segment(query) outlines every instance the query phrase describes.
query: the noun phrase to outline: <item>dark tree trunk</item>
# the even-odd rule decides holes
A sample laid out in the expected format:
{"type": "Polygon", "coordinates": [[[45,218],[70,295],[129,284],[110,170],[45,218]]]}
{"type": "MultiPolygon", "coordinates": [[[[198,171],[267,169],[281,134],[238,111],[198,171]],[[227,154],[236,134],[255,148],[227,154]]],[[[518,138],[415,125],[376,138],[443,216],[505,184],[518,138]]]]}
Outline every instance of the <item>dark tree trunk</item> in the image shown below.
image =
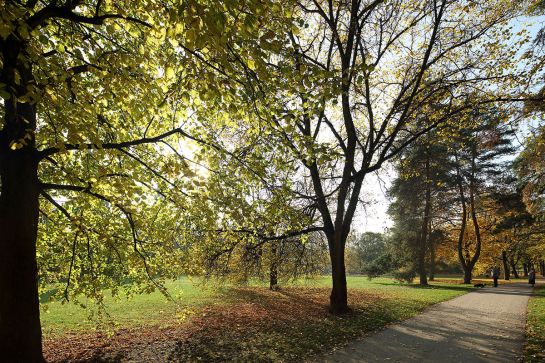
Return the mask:
{"type": "Polygon", "coordinates": [[[435,252],[435,248],[434,241],[430,241],[429,248],[430,246],[430,264],[429,279],[430,281],[434,281],[435,275],[435,265],[436,263],[435,258],[436,260],[435,252]]]}
{"type": "Polygon", "coordinates": [[[456,179],[458,186],[458,191],[460,195],[460,202],[462,207],[462,211],[460,231],[458,234],[458,242],[457,246],[458,254],[458,259],[462,268],[464,272],[464,284],[471,284],[471,268],[469,265],[470,261],[464,254],[464,237],[466,229],[467,223],[467,208],[462,177],[458,163],[458,158],[455,153],[456,163],[456,179]]]}
{"type": "Polygon", "coordinates": [[[5,127],[0,133],[0,173],[1,183],[0,206],[0,353],[2,362],[42,362],[41,334],[37,278],[36,245],[39,205],[39,186],[37,174],[37,163],[33,131],[36,123],[36,110],[31,104],[14,102],[13,97],[9,100],[5,100],[5,127]],[[12,142],[25,138],[26,146],[16,144],[12,142]]]}
{"type": "MultiPolygon", "coordinates": [[[[466,248],[465,264],[463,264],[464,270],[464,283],[468,284],[471,283],[473,269],[477,262],[480,256],[481,248],[482,244],[480,231],[480,227],[478,221],[476,210],[475,195],[475,175],[474,175],[476,166],[475,163],[475,154],[472,159],[472,170],[471,177],[469,185],[469,199],[470,213],[474,230],[476,240],[475,251],[473,257],[470,257],[469,250],[470,249],[466,248]]],[[[463,200],[464,200],[463,193],[463,189],[460,182],[460,192],[463,200]]],[[[460,246],[459,248],[459,256],[460,254],[460,246]]]]}
{"type": "Polygon", "coordinates": [[[464,284],[470,284],[472,279],[472,269],[468,268],[467,267],[464,271],[464,284]]]}
{"type": "Polygon", "coordinates": [[[276,242],[273,242],[271,246],[271,253],[270,278],[270,282],[269,286],[270,290],[278,290],[278,270],[277,249],[276,242]]]}
{"type": "Polygon", "coordinates": [[[347,287],[345,266],[344,253],[345,255],[344,246],[344,242],[340,233],[337,232],[329,241],[330,249],[330,255],[332,271],[332,289],[330,297],[330,312],[333,314],[343,314],[349,312],[347,301],[347,287]]]}
{"type": "Polygon", "coordinates": [[[420,236],[418,256],[418,263],[419,281],[420,285],[426,285],[428,284],[426,272],[426,266],[425,262],[426,256],[427,243],[429,235],[429,231],[428,229],[430,216],[431,206],[431,187],[429,181],[429,172],[430,166],[429,155],[427,155],[425,167],[426,183],[425,205],[420,236]]]}
{"type": "Polygon", "coordinates": [[[545,277],[545,261],[541,260],[540,263],[540,269],[541,275],[545,277]]]}
{"type": "Polygon", "coordinates": [[[514,258],[515,257],[511,257],[510,260],[510,264],[512,272],[513,272],[514,278],[519,278],[519,276],[516,265],[514,258]]]}
{"type": "Polygon", "coordinates": [[[420,285],[428,285],[426,268],[425,259],[425,253],[426,251],[424,246],[420,245],[419,248],[418,264],[419,282],[420,285]]]}
{"type": "Polygon", "coordinates": [[[505,250],[503,251],[502,252],[502,259],[504,271],[504,279],[506,280],[510,280],[509,265],[508,266],[507,254],[505,250]]]}
{"type": "Polygon", "coordinates": [[[528,277],[528,266],[526,262],[523,262],[523,271],[524,277],[528,277]]]}
{"type": "Polygon", "coordinates": [[[429,242],[430,260],[429,277],[429,281],[434,281],[435,277],[436,261],[436,245],[435,247],[436,240],[431,238],[432,229],[431,216],[429,219],[428,231],[429,235],[428,244],[429,242]]]}
{"type": "Polygon", "coordinates": [[[470,284],[472,279],[473,264],[470,256],[467,252],[465,258],[465,263],[463,264],[464,272],[464,284],[470,284]]]}
{"type": "Polygon", "coordinates": [[[515,265],[510,266],[512,267],[512,271],[515,279],[516,277],[516,279],[520,278],[520,276],[515,265]]]}

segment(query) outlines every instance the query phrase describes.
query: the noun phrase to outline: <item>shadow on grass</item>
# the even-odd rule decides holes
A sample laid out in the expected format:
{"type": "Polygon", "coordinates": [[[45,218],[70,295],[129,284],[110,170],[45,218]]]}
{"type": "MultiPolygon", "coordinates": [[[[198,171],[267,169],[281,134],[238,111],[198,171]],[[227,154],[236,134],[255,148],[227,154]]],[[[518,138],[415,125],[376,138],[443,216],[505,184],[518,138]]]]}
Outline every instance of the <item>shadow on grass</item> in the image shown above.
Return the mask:
{"type": "MultiPolygon", "coordinates": [[[[119,362],[120,357],[148,357],[149,352],[157,352],[158,361],[238,361],[242,362],[301,361],[330,350],[335,347],[383,328],[389,324],[412,317],[431,304],[410,296],[401,296],[371,289],[350,289],[351,312],[340,316],[330,315],[328,309],[330,288],[324,287],[299,288],[295,287],[284,288],[278,291],[271,291],[266,288],[240,287],[227,289],[221,293],[221,304],[207,307],[199,311],[182,325],[169,332],[168,336],[154,340],[143,340],[122,334],[113,338],[122,341],[130,341],[128,351],[105,351],[100,347],[94,347],[98,352],[90,359],[81,361],[119,362]]],[[[428,288],[438,289],[451,287],[433,286],[428,288]]],[[[413,286],[396,284],[404,287],[413,286]]]]}
{"type": "Polygon", "coordinates": [[[43,293],[40,294],[39,299],[40,303],[47,303],[52,301],[54,299],[51,299],[59,293],[59,288],[54,288],[43,292],[43,293]]]}
{"type": "Polygon", "coordinates": [[[310,356],[330,350],[334,347],[373,332],[395,322],[409,318],[417,314],[430,304],[408,298],[386,296],[369,291],[355,289],[351,290],[351,312],[337,317],[328,313],[329,288],[315,288],[302,290],[294,288],[286,288],[279,291],[273,292],[266,289],[235,289],[225,296],[235,302],[251,303],[258,319],[249,320],[243,317],[238,321],[233,319],[233,314],[225,314],[222,326],[211,332],[205,328],[192,336],[190,341],[179,341],[169,358],[178,361],[202,360],[207,361],[223,361],[237,357],[238,361],[258,362],[265,361],[301,361],[310,356]],[[242,324],[244,329],[232,329],[242,324]]]}
{"type": "Polygon", "coordinates": [[[474,289],[473,285],[469,284],[451,284],[439,285],[431,284],[427,285],[411,284],[405,284],[394,282],[388,283],[390,282],[377,282],[376,285],[390,286],[394,286],[410,288],[417,289],[431,289],[435,290],[456,291],[470,291],[474,289]]]}
{"type": "Polygon", "coordinates": [[[239,325],[240,321],[223,321],[223,327],[213,335],[205,329],[191,337],[191,341],[181,341],[177,343],[175,351],[168,358],[177,361],[195,360],[212,361],[223,361],[236,357],[240,361],[256,362],[269,361],[300,361],[311,355],[320,353],[381,328],[389,324],[412,316],[425,307],[409,299],[381,298],[371,292],[355,292],[352,297],[352,312],[337,317],[328,313],[328,289],[317,289],[305,295],[294,289],[283,289],[275,293],[264,289],[239,291],[230,297],[239,301],[250,302],[259,306],[255,309],[268,312],[239,331],[231,328],[239,325]]]}

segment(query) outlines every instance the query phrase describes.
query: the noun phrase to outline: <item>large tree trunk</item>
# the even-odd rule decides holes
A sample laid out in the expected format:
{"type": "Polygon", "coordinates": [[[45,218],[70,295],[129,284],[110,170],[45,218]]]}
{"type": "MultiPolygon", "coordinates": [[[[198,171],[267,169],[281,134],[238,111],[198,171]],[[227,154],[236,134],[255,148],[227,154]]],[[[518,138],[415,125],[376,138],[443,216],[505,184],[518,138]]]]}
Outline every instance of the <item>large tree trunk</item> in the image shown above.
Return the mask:
{"type": "Polygon", "coordinates": [[[5,101],[5,127],[0,133],[0,174],[1,182],[0,205],[0,352],[0,361],[5,362],[42,362],[41,334],[37,279],[36,244],[39,207],[39,186],[37,174],[37,162],[33,132],[36,124],[36,108],[28,103],[18,103],[13,98],[5,101]],[[21,147],[13,142],[24,138],[27,145],[21,147]]]}
{"type": "Polygon", "coordinates": [[[427,155],[425,167],[426,183],[425,204],[419,243],[418,263],[419,281],[420,285],[426,285],[428,284],[426,272],[426,267],[425,263],[427,243],[429,235],[429,231],[428,229],[430,216],[431,206],[431,187],[429,181],[429,172],[430,166],[429,155],[427,155]]]}
{"type": "Polygon", "coordinates": [[[436,263],[435,258],[436,260],[435,253],[435,245],[434,247],[432,243],[430,246],[430,262],[429,277],[429,281],[435,281],[435,265],[436,263]]]}
{"type": "Polygon", "coordinates": [[[545,277],[545,261],[541,260],[540,263],[540,269],[541,275],[545,277]]]}
{"type": "MultiPolygon", "coordinates": [[[[468,284],[471,283],[472,275],[472,270],[471,261],[469,257],[469,251],[464,256],[464,242],[465,232],[467,224],[467,209],[465,195],[464,191],[462,178],[458,164],[456,165],[457,177],[458,190],[459,192],[462,210],[461,217],[461,224],[459,234],[458,233],[457,249],[459,261],[463,271],[464,271],[464,284],[468,284]]],[[[455,154],[456,162],[458,163],[458,159],[455,154]]]]}
{"type": "Polygon", "coordinates": [[[270,290],[278,290],[278,266],[277,247],[276,242],[273,242],[271,246],[271,253],[270,276],[269,282],[270,282],[269,286],[270,290]]]}
{"type": "Polygon", "coordinates": [[[472,279],[473,264],[470,256],[467,252],[464,261],[465,261],[462,265],[464,273],[464,284],[470,284],[472,279]]]}
{"type": "Polygon", "coordinates": [[[476,242],[475,247],[475,251],[473,257],[470,257],[469,251],[467,248],[466,257],[466,262],[464,268],[464,283],[471,283],[473,269],[477,262],[480,256],[481,248],[482,244],[479,224],[476,212],[476,207],[475,196],[476,192],[475,187],[475,175],[474,175],[476,166],[475,163],[475,154],[472,159],[472,172],[469,187],[469,193],[470,213],[474,230],[476,242]]]}
{"type": "Polygon", "coordinates": [[[525,262],[523,262],[523,271],[524,277],[528,277],[528,264],[525,262]]]}
{"type": "Polygon", "coordinates": [[[430,217],[430,222],[428,228],[429,238],[428,243],[429,241],[430,258],[429,277],[429,281],[434,281],[435,277],[436,258],[435,247],[435,240],[431,238],[432,225],[431,224],[431,219],[430,217]]]}
{"type": "Polygon", "coordinates": [[[513,273],[514,277],[518,279],[519,278],[519,274],[518,273],[516,263],[513,256],[510,259],[510,266],[513,273]]]}
{"type": "Polygon", "coordinates": [[[507,257],[507,253],[504,249],[504,251],[502,251],[502,259],[504,270],[504,279],[506,280],[510,280],[509,266],[507,257]]]}
{"type": "Polygon", "coordinates": [[[470,263],[469,259],[464,256],[463,251],[463,244],[466,225],[467,212],[466,211],[465,203],[462,203],[463,207],[462,208],[462,218],[461,227],[459,233],[457,246],[459,261],[463,271],[464,271],[464,283],[467,284],[471,283],[471,277],[472,273],[471,269],[469,265],[470,263]]]}
{"type": "Polygon", "coordinates": [[[330,241],[329,241],[332,272],[332,289],[330,297],[330,312],[334,314],[343,314],[349,312],[347,301],[347,287],[345,265],[344,254],[345,256],[344,242],[342,239],[341,233],[337,232],[334,236],[329,237],[330,241]]]}
{"type": "Polygon", "coordinates": [[[464,271],[464,284],[470,284],[472,279],[472,269],[468,268],[467,267],[464,271]]]}

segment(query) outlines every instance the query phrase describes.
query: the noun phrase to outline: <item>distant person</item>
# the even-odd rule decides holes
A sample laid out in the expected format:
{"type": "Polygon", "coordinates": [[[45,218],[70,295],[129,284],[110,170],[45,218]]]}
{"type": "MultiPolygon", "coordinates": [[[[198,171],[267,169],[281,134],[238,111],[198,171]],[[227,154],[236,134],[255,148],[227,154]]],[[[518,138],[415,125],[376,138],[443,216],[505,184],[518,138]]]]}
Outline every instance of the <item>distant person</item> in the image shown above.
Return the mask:
{"type": "Polygon", "coordinates": [[[498,281],[500,274],[500,269],[496,266],[494,266],[491,272],[491,275],[493,279],[494,283],[494,287],[498,287],[498,281]]]}
{"type": "Polygon", "coordinates": [[[533,267],[529,273],[528,277],[529,283],[530,284],[531,284],[533,288],[535,284],[536,274],[535,270],[533,267]]]}

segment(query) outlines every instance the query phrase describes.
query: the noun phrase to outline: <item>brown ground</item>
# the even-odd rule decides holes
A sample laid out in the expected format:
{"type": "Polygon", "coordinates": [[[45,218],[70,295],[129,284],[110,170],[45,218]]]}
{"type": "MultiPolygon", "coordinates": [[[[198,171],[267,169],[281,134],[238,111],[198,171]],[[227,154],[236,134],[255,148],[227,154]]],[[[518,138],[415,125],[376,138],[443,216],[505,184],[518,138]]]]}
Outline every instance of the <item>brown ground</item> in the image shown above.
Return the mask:
{"type": "MultiPolygon", "coordinates": [[[[241,354],[240,350],[244,348],[243,341],[269,329],[278,332],[305,324],[319,323],[331,318],[327,311],[329,290],[322,288],[305,288],[304,293],[290,287],[274,293],[266,289],[247,289],[241,288],[234,292],[233,300],[220,305],[201,308],[184,322],[165,327],[140,327],[118,330],[114,333],[108,334],[99,332],[87,333],[73,333],[46,339],[44,343],[45,356],[48,362],[94,362],[98,361],[115,362],[134,362],[197,361],[200,357],[206,361],[222,361],[224,357],[241,354]]],[[[368,293],[355,293],[351,296],[354,301],[362,300],[370,304],[382,298],[368,293]]],[[[251,361],[256,352],[248,352],[247,361],[251,361]]],[[[267,360],[266,357],[256,357],[260,360],[267,360]]]]}

